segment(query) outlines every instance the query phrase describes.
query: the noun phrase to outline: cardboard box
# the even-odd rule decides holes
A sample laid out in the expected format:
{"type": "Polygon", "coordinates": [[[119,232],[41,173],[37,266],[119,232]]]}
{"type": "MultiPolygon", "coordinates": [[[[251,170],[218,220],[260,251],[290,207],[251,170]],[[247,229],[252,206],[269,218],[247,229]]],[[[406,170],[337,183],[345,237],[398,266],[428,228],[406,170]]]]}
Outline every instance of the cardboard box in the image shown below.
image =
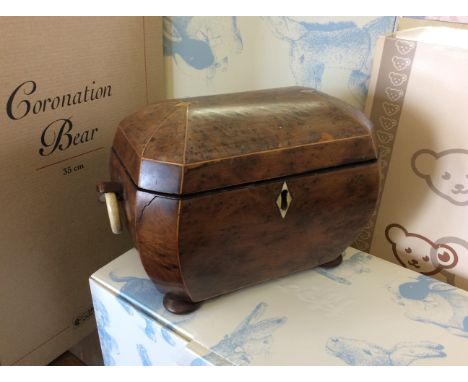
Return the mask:
{"type": "Polygon", "coordinates": [[[105,365],[371,365],[457,365],[468,364],[466,356],[466,329],[463,322],[468,304],[468,292],[459,289],[359,251],[350,248],[345,251],[342,265],[333,269],[316,269],[303,272],[226,295],[206,302],[194,313],[179,316],[166,312],[162,305],[162,297],[145,273],[136,250],[132,249],[93,274],[90,282],[105,365]]]}
{"type": "Polygon", "coordinates": [[[441,26],[456,28],[468,29],[468,17],[464,16],[445,16],[410,17],[399,17],[397,23],[397,30],[399,31],[407,29],[411,29],[419,27],[443,27],[441,26]]]}
{"type": "Polygon", "coordinates": [[[96,182],[108,179],[109,151],[116,126],[123,117],[145,104],[163,97],[161,18],[123,17],[4,17],[0,19],[1,72],[0,101],[0,164],[0,205],[3,221],[1,230],[0,305],[2,309],[0,320],[0,361],[2,365],[21,364],[46,364],[93,330],[94,320],[87,280],[90,274],[131,245],[127,236],[116,237],[110,231],[105,205],[97,203],[96,182]]]}
{"type": "Polygon", "coordinates": [[[468,222],[466,218],[468,210],[468,132],[466,128],[466,106],[468,102],[468,78],[465,71],[468,66],[468,31],[463,29],[429,27],[402,31],[388,37],[379,39],[366,110],[375,126],[382,172],[382,191],[379,205],[368,229],[363,232],[356,243],[357,247],[395,263],[461,287],[468,290],[468,222]]]}

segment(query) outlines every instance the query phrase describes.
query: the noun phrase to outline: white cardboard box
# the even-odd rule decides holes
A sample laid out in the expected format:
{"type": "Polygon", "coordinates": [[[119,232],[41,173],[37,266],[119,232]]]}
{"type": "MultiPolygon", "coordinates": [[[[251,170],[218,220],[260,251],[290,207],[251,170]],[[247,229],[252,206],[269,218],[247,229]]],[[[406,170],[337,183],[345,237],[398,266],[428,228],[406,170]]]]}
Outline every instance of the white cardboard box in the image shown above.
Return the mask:
{"type": "Polygon", "coordinates": [[[105,365],[445,365],[467,365],[468,309],[468,292],[416,273],[349,247],[345,252],[343,263],[335,269],[327,270],[319,268],[242,290],[204,303],[199,310],[191,314],[178,316],[167,312],[162,305],[162,297],[145,273],[135,249],[130,250],[92,275],[90,283],[105,365]]]}
{"type": "Polygon", "coordinates": [[[428,27],[401,31],[378,41],[366,112],[374,124],[382,172],[382,187],[381,198],[370,225],[361,235],[355,245],[361,249],[408,268],[437,278],[468,290],[468,135],[466,109],[468,102],[468,30],[443,27],[428,27]]]}

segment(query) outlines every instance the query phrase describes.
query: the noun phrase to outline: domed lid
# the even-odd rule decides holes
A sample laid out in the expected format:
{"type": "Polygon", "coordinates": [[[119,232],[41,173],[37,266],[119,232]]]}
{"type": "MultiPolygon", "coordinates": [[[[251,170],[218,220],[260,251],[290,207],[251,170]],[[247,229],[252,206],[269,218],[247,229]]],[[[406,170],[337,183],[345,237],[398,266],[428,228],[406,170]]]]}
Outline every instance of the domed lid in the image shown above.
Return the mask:
{"type": "Polygon", "coordinates": [[[372,138],[371,123],[361,112],[335,98],[312,89],[300,87],[283,88],[164,101],[147,106],[123,120],[117,130],[113,148],[135,184],[143,190],[179,195],[190,194],[239,185],[376,159],[377,155],[372,138]]]}

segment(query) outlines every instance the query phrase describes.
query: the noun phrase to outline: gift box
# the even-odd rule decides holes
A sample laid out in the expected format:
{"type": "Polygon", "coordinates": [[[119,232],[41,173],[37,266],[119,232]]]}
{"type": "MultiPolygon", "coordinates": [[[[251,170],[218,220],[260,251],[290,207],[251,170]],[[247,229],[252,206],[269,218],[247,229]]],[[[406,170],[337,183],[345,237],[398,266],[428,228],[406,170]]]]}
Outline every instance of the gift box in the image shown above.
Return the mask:
{"type": "Polygon", "coordinates": [[[175,315],[165,310],[162,304],[163,298],[145,272],[135,249],[130,250],[91,275],[90,283],[103,356],[106,365],[455,365],[468,364],[465,351],[468,334],[468,292],[349,247],[344,253],[342,265],[332,269],[317,268],[236,292],[206,302],[195,312],[185,315],[175,315]]]}
{"type": "Polygon", "coordinates": [[[468,78],[465,71],[468,66],[468,30],[442,27],[428,27],[401,31],[378,41],[366,112],[374,124],[380,160],[382,177],[380,201],[368,228],[362,232],[355,245],[361,249],[413,270],[463,288],[468,289],[468,223],[466,217],[468,209],[468,134],[466,127],[466,105],[468,101],[468,78]]]}

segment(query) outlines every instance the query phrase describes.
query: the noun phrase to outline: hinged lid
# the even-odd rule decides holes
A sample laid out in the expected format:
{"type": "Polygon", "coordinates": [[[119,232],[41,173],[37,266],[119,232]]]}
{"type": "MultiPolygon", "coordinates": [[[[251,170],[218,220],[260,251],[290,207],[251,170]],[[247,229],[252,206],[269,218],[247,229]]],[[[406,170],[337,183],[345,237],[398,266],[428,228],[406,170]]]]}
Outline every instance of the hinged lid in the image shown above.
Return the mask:
{"type": "Polygon", "coordinates": [[[164,101],[147,106],[123,120],[119,126],[114,141],[114,149],[135,184],[140,188],[151,191],[178,195],[194,193],[298,174],[314,170],[377,159],[376,150],[372,139],[371,124],[364,114],[339,100],[312,89],[300,87],[283,88],[164,101]]]}

